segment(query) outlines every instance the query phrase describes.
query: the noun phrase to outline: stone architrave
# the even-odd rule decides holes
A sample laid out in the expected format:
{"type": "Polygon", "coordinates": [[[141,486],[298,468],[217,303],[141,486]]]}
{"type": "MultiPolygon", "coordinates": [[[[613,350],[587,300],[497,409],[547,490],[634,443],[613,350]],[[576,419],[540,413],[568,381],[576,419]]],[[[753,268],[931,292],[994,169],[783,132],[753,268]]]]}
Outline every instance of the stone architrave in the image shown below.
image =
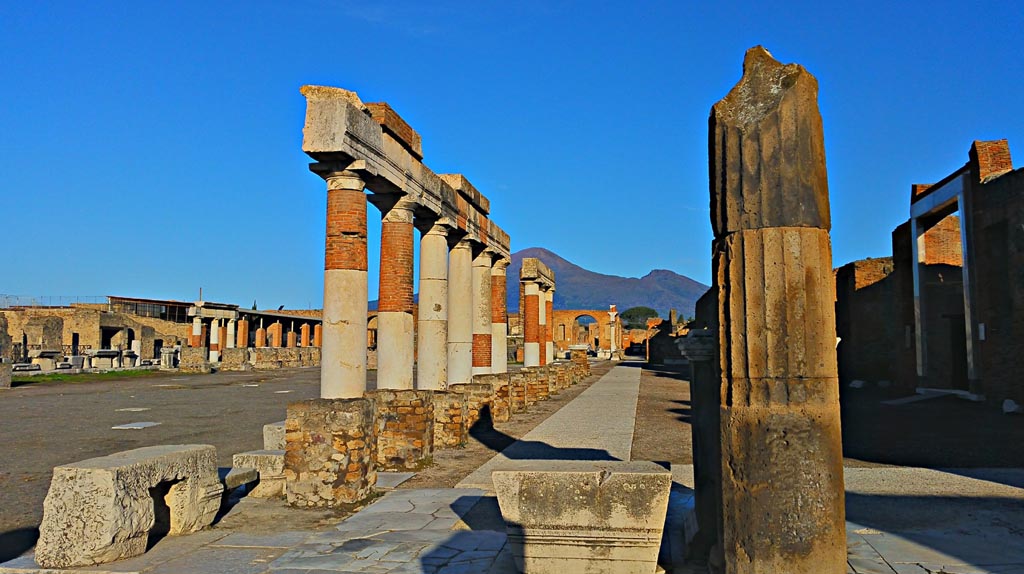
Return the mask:
{"type": "Polygon", "coordinates": [[[843,477],[835,341],[834,292],[829,233],[830,219],[822,124],[817,105],[817,80],[801,66],[781,64],[760,46],[746,52],[743,77],[727,96],[712,107],[709,124],[710,186],[714,236],[713,253],[714,287],[717,292],[720,389],[721,509],[718,544],[727,574],[782,572],[793,574],[843,574],[847,571],[843,477]]]}

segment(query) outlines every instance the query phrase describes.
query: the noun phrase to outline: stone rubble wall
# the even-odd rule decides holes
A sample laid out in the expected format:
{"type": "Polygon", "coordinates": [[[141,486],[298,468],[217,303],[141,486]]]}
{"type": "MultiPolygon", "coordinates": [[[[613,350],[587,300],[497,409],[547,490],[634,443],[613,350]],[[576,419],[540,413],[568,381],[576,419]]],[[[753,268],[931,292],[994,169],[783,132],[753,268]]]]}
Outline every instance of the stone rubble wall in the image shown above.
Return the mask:
{"type": "Polygon", "coordinates": [[[430,391],[406,390],[378,390],[365,393],[366,398],[373,401],[375,414],[374,430],[376,434],[376,463],[381,469],[396,470],[416,470],[429,460],[433,453],[435,417],[434,412],[434,393],[430,391]]]}
{"type": "Polygon", "coordinates": [[[205,347],[182,347],[180,351],[179,362],[179,370],[183,373],[211,373],[211,368],[208,359],[209,350],[205,347]]]}

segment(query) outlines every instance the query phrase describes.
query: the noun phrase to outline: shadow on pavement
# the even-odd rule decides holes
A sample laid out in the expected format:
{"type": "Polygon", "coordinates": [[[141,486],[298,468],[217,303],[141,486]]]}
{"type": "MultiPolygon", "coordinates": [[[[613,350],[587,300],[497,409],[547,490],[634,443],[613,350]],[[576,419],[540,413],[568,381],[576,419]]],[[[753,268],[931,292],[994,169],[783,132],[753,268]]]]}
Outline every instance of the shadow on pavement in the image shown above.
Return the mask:
{"type": "Polygon", "coordinates": [[[0,534],[0,563],[14,559],[23,554],[35,545],[39,537],[39,532],[38,528],[21,528],[0,534]]]}
{"type": "Polygon", "coordinates": [[[554,447],[543,442],[517,439],[494,428],[490,407],[485,405],[481,410],[479,420],[470,427],[468,435],[494,452],[500,452],[509,459],[552,460],[615,461],[619,459],[611,455],[607,450],[586,448],[564,448],[554,447]]]}

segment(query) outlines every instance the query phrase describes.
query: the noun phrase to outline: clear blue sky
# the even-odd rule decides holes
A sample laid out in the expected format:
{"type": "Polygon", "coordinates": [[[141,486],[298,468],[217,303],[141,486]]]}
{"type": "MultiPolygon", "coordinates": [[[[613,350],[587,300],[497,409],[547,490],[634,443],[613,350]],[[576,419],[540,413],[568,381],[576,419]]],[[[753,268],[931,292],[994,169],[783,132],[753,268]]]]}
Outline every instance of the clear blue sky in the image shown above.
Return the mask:
{"type": "MultiPolygon", "coordinates": [[[[364,101],[388,101],[423,137],[426,163],[436,172],[463,172],[491,201],[493,217],[512,236],[513,250],[540,245],[594,271],[634,277],[664,267],[710,283],[707,163],[708,109],[739,80],[744,50],[761,43],[783,62],[800,62],[819,78],[832,203],[835,264],[890,254],[890,230],[907,218],[910,183],[936,181],[965,163],[971,140],[1008,138],[1019,165],[1024,165],[1024,11],[1015,2],[534,2],[306,1],[286,2],[0,2],[0,228],[5,239],[0,274],[0,293],[24,295],[120,295],[193,299],[202,285],[206,299],[266,307],[321,306],[325,191],[300,148],[305,103],[298,90],[302,84],[326,84],[356,90],[364,101]]],[[[379,221],[371,224],[371,297],[375,295],[379,221]]]]}

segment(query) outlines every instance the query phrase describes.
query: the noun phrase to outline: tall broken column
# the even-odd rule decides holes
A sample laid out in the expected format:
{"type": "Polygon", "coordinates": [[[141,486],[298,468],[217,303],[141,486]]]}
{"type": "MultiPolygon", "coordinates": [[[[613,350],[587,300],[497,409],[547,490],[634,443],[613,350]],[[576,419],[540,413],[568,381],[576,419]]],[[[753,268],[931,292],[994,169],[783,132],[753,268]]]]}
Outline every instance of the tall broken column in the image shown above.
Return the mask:
{"type": "Polygon", "coordinates": [[[780,64],[760,46],[746,52],[743,77],[727,96],[712,107],[709,123],[710,187],[714,238],[713,251],[714,290],[718,292],[718,328],[720,377],[721,515],[719,538],[720,552],[727,574],[750,574],[768,572],[843,574],[847,571],[840,420],[835,342],[834,293],[829,234],[830,219],[822,124],[817,105],[817,80],[801,66],[780,64]]]}

